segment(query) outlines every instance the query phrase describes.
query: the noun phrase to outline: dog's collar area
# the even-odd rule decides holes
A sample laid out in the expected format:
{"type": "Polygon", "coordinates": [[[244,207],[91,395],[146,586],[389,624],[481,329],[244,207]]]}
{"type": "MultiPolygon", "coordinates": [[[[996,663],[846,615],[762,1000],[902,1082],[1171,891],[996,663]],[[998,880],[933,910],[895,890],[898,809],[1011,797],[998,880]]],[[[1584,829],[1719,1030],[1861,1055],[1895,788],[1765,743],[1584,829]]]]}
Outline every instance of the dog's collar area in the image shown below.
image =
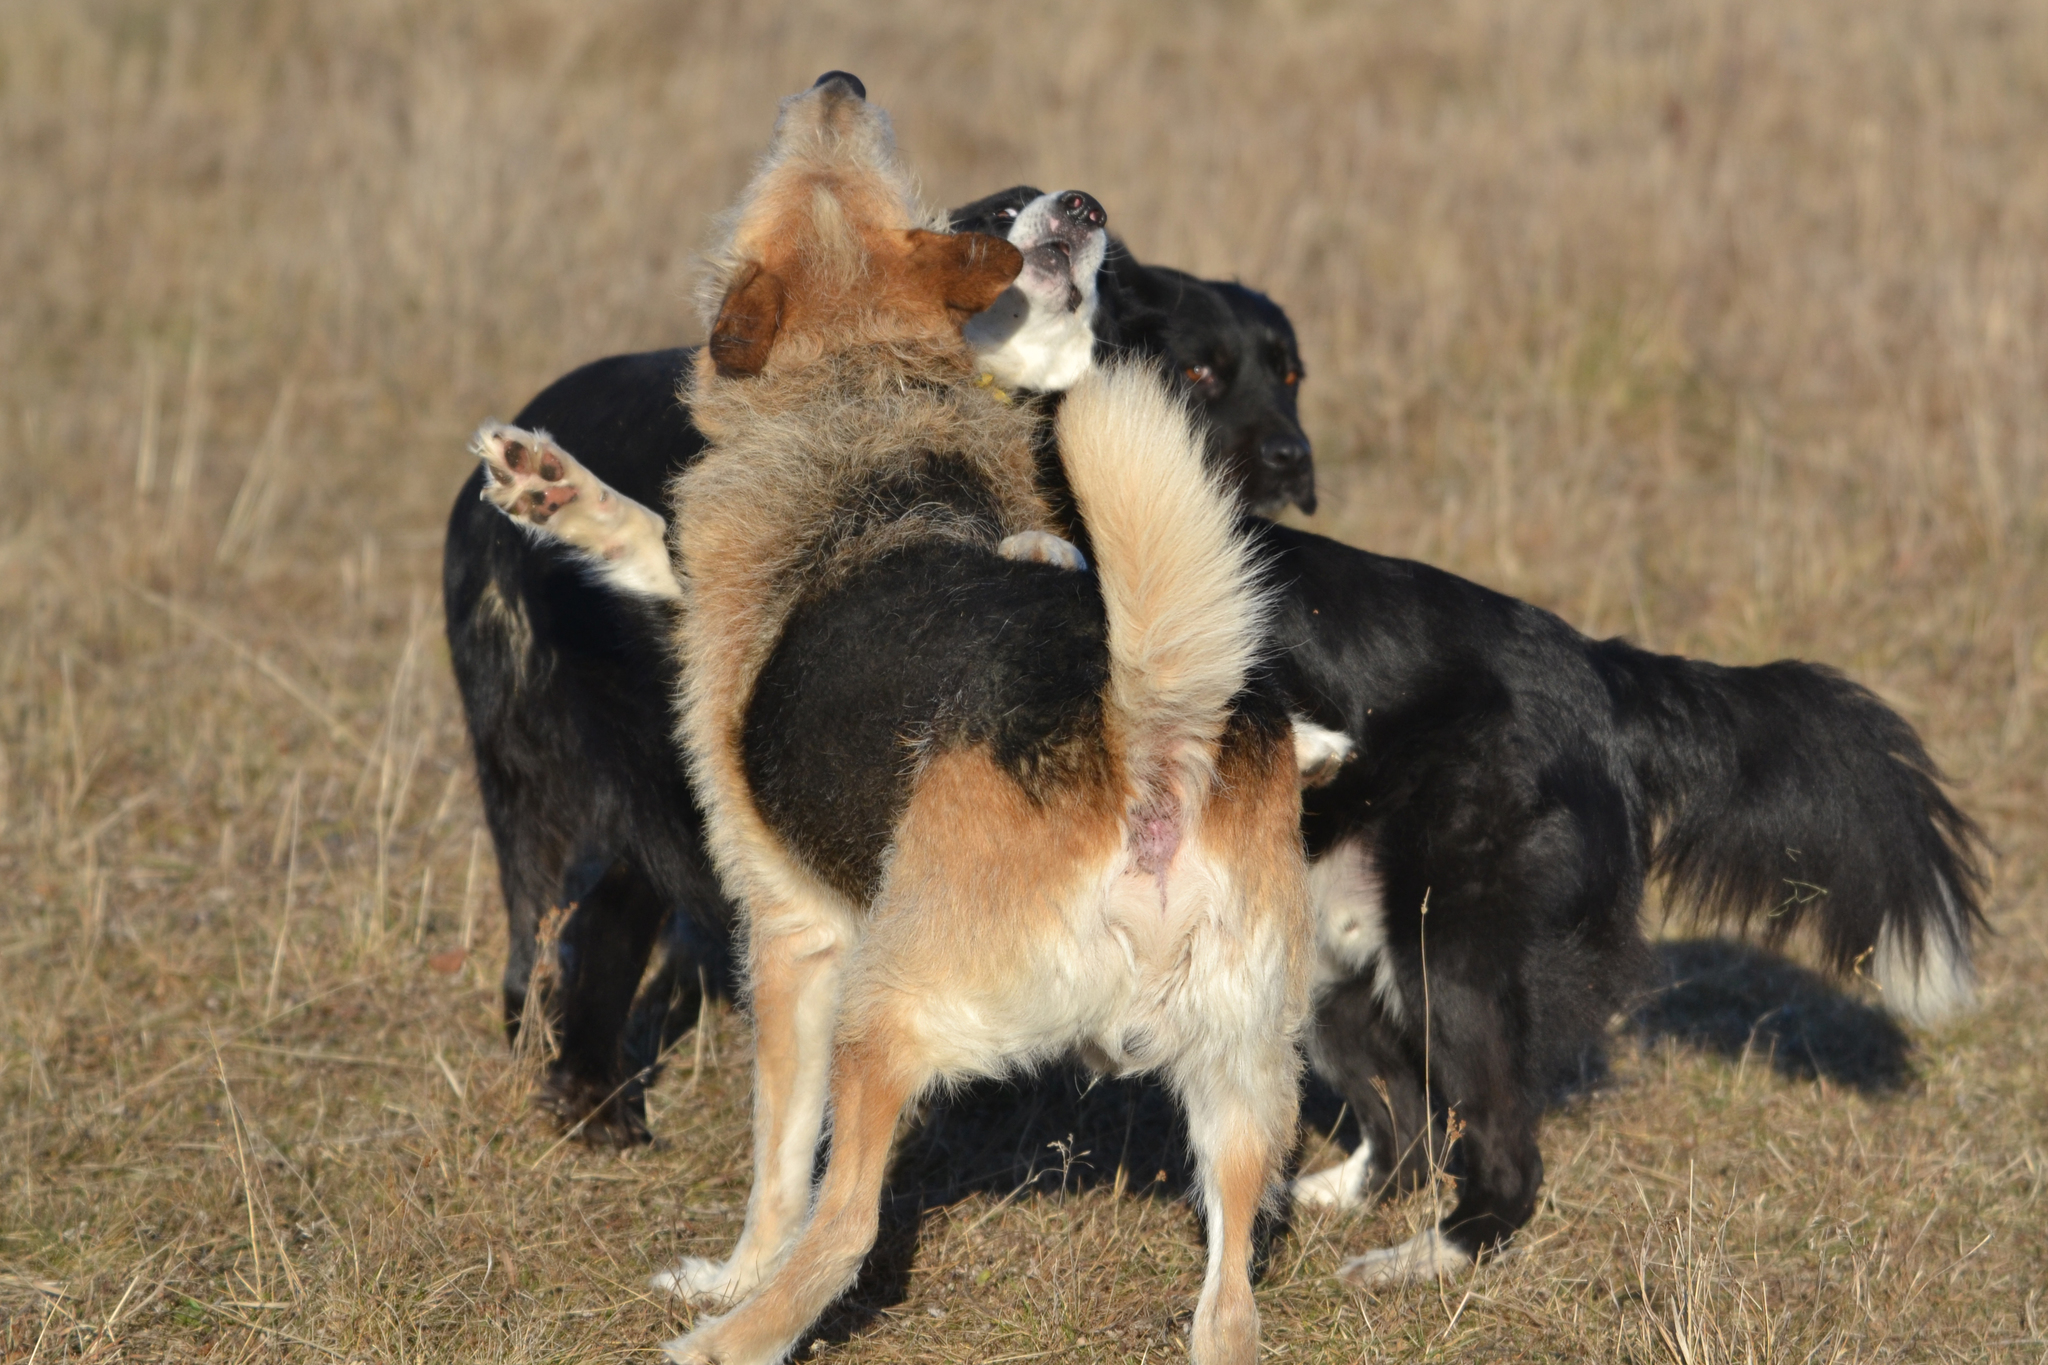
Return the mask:
{"type": "Polygon", "coordinates": [[[1003,404],[1010,404],[1013,400],[1010,392],[996,385],[994,373],[984,371],[977,375],[973,381],[975,387],[988,389],[993,397],[1003,404]]]}

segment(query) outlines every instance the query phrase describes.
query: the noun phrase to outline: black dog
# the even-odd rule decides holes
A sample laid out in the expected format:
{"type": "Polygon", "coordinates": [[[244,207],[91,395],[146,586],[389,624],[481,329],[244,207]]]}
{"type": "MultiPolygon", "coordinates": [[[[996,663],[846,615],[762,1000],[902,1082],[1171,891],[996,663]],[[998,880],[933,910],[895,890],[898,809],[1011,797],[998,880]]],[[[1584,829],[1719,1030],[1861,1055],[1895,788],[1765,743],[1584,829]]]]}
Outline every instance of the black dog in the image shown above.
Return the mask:
{"type": "Polygon", "coordinates": [[[1530,1218],[1541,1178],[1537,1117],[1559,1088],[1598,1068],[1608,1019],[1651,984],[1639,913],[1650,874],[1701,918],[1757,928],[1768,942],[1805,933],[1837,971],[1868,965],[1896,1014],[1936,1018],[1969,994],[1969,939],[1980,922],[1976,827],[1949,801],[1913,728],[1863,688],[1822,667],[1792,661],[1735,669],[1642,651],[1621,640],[1591,641],[1549,613],[1419,564],[1371,554],[1270,523],[1256,530],[1278,593],[1278,670],[1294,711],[1357,742],[1333,781],[1303,794],[1324,970],[1309,1047],[1313,1068],[1338,1090],[1361,1125],[1361,1144],[1345,1165],[1296,1182],[1297,1200],[1343,1205],[1422,1180],[1442,1151],[1446,1112],[1456,1113],[1460,1199],[1438,1229],[1348,1263],[1346,1276],[1370,1283],[1454,1272],[1498,1245],[1530,1218]]]}
{"type": "Polygon", "coordinates": [[[1160,356],[1208,423],[1220,466],[1252,512],[1271,515],[1290,503],[1311,514],[1317,505],[1311,447],[1298,419],[1297,396],[1304,371],[1292,327],[1284,312],[1266,296],[1239,284],[1204,281],[1174,269],[1141,265],[1119,246],[1112,249],[1107,272],[1113,280],[1113,315],[1139,348],[1160,356]]]}
{"type": "MultiPolygon", "coordinates": [[[[481,500],[482,470],[459,493],[449,521],[444,558],[444,596],[450,650],[477,760],[480,791],[501,869],[511,942],[502,983],[508,1029],[523,1018],[541,919],[551,906],[571,908],[560,927],[549,1013],[559,1053],[545,1085],[544,1104],[594,1141],[645,1141],[643,1085],[658,1054],[696,1020],[704,989],[723,994],[729,983],[731,910],[703,854],[702,818],[669,735],[675,672],[667,650],[668,607],[594,583],[574,551],[530,537],[481,500]]],[[[1286,375],[1301,372],[1284,314],[1252,291],[1161,271],[1180,283],[1149,288],[1144,306],[1125,303],[1125,282],[1145,271],[1116,248],[1094,316],[1101,349],[1154,355],[1173,376],[1225,354],[1236,359],[1202,402],[1228,420],[1209,429],[1210,459],[1253,504],[1266,507],[1313,497],[1313,471],[1286,375]],[[1272,430],[1296,433],[1285,461],[1246,458],[1272,430]],[[1257,352],[1245,342],[1261,326],[1270,334],[1257,352]]],[[[614,489],[649,507],[663,507],[665,487],[704,447],[676,393],[695,351],[684,348],[600,359],[555,381],[516,415],[515,426],[544,429],[614,489]]],[[[954,229],[1003,235],[1041,192],[1019,186],[953,211],[954,229]]],[[[1078,194],[1068,210],[1099,227],[1105,218],[1093,200],[1078,194]]]]}

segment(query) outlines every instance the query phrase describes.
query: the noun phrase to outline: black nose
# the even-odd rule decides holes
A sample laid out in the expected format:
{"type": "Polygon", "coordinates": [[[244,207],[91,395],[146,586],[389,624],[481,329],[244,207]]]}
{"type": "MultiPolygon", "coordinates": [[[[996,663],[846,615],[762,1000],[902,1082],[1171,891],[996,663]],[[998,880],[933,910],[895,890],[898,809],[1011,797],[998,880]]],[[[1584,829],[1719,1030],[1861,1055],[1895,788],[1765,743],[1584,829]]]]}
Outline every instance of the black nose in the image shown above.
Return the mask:
{"type": "Polygon", "coordinates": [[[1311,457],[1310,447],[1304,437],[1294,434],[1282,434],[1265,437],[1260,443],[1258,452],[1261,462],[1270,468],[1280,471],[1285,471],[1308,462],[1311,457]]]}
{"type": "Polygon", "coordinates": [[[867,92],[863,82],[857,77],[849,73],[835,70],[824,73],[814,82],[813,88],[821,87],[833,82],[838,82],[848,86],[856,97],[866,101],[867,92]]]}
{"type": "Polygon", "coordinates": [[[1082,191],[1070,190],[1060,194],[1057,201],[1059,212],[1071,221],[1093,227],[1102,227],[1106,225],[1106,211],[1094,197],[1082,191]]]}

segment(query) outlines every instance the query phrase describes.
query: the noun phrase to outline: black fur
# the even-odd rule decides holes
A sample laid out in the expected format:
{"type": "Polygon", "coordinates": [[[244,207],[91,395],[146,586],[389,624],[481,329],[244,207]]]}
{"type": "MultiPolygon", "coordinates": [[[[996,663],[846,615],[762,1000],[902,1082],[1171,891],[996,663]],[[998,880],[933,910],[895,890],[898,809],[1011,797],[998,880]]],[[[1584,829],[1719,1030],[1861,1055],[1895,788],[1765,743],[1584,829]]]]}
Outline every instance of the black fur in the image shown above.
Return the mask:
{"type": "Polygon", "coordinates": [[[1364,841],[1381,881],[1386,950],[1401,1004],[1389,1009],[1371,971],[1333,986],[1318,1005],[1311,1060],[1343,1097],[1373,1143],[1376,1179],[1405,1186],[1422,1177],[1446,1110],[1462,1125],[1460,1199],[1443,1226],[1468,1253],[1489,1250],[1528,1220],[1542,1176],[1536,1118],[1555,1091],[1599,1069],[1606,1023],[1651,983],[1651,958],[1639,924],[1645,879],[1654,872],[1704,917],[1763,925],[1768,940],[1811,927],[1834,965],[1846,969],[1874,947],[1880,925],[1963,944],[1979,920],[1975,829],[1940,789],[1933,765],[1910,727],[1865,690],[1818,666],[1793,662],[1731,669],[1584,638],[1552,614],[1419,564],[1372,555],[1301,531],[1253,523],[1278,594],[1282,682],[1298,711],[1357,740],[1358,752],[1331,784],[1305,792],[1305,831],[1314,857],[1351,838],[1364,841]]]}
{"type": "MultiPolygon", "coordinates": [[[[1247,508],[1265,515],[1292,504],[1311,514],[1317,506],[1311,445],[1298,417],[1297,397],[1304,371],[1291,321],[1270,298],[1238,283],[1203,280],[1172,268],[1142,265],[1114,238],[1097,284],[1101,299],[1096,328],[1099,355],[1129,353],[1156,359],[1205,423],[1209,465],[1224,476],[1247,508]]],[[[1006,235],[1021,208],[1042,194],[1034,186],[1016,186],[951,212],[951,230],[1006,235]]]]}
{"type": "MultiPolygon", "coordinates": [[[[645,1141],[642,1075],[671,1033],[695,1020],[701,983],[724,989],[731,914],[702,848],[701,821],[678,749],[669,741],[675,673],[668,646],[669,607],[598,588],[570,552],[536,540],[480,498],[481,468],[460,491],[450,517],[444,561],[444,600],[451,657],[464,704],[508,912],[510,946],[503,979],[506,1025],[516,1031],[534,965],[537,926],[550,905],[576,906],[563,927],[552,1011],[561,1054],[547,1080],[546,1101],[570,1123],[590,1117],[587,1135],[618,1142],[645,1141]],[[658,935],[663,948],[654,980],[634,998],[658,935]]],[[[598,360],[554,382],[519,413],[520,424],[550,430],[571,450],[590,450],[605,481],[648,506],[662,507],[666,483],[704,444],[674,397],[692,352],[676,350],[598,360]]]]}
{"type": "Polygon", "coordinates": [[[823,878],[855,903],[869,903],[878,889],[882,858],[911,792],[911,769],[918,751],[984,742],[1030,792],[1073,775],[1097,751],[1108,667],[1106,624],[1093,577],[936,541],[888,556],[799,604],[760,676],[746,715],[744,750],[751,786],[764,815],[823,878]]]}
{"type": "Polygon", "coordinates": [[[1205,281],[1171,268],[1141,265],[1118,243],[1113,243],[1104,272],[1121,345],[1158,358],[1208,426],[1210,462],[1229,480],[1249,509],[1269,514],[1292,504],[1311,514],[1317,505],[1311,447],[1297,414],[1298,387],[1304,372],[1292,326],[1283,311],[1264,295],[1237,283],[1205,281]]]}

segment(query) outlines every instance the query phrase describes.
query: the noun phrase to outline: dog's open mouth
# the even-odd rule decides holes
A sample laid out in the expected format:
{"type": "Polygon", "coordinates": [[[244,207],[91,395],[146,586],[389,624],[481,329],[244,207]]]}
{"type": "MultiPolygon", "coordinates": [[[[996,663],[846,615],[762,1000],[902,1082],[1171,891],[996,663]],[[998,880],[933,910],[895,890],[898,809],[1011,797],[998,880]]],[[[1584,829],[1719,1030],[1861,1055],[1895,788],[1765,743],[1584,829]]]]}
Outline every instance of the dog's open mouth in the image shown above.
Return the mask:
{"type": "Polygon", "coordinates": [[[1040,300],[1042,306],[1053,306],[1069,313],[1082,306],[1107,246],[1106,215],[1097,203],[1083,192],[1069,190],[1043,196],[1022,209],[1008,239],[1024,254],[1024,267],[1017,283],[1040,300]]]}
{"type": "Polygon", "coordinates": [[[1022,265],[1012,285],[993,305],[970,320],[962,333],[988,374],[1005,387],[1051,392],[1067,389],[1088,370],[1093,352],[1097,278],[1107,250],[1106,211],[1086,192],[1070,190],[1040,196],[1023,205],[1007,232],[1007,241],[1021,253],[1022,265]]]}
{"type": "Polygon", "coordinates": [[[1085,294],[1074,278],[1073,249],[1064,240],[1052,239],[1025,250],[1025,272],[1038,276],[1047,288],[1043,291],[1048,294],[1063,285],[1065,292],[1063,311],[1071,312],[1081,305],[1085,294]]]}

